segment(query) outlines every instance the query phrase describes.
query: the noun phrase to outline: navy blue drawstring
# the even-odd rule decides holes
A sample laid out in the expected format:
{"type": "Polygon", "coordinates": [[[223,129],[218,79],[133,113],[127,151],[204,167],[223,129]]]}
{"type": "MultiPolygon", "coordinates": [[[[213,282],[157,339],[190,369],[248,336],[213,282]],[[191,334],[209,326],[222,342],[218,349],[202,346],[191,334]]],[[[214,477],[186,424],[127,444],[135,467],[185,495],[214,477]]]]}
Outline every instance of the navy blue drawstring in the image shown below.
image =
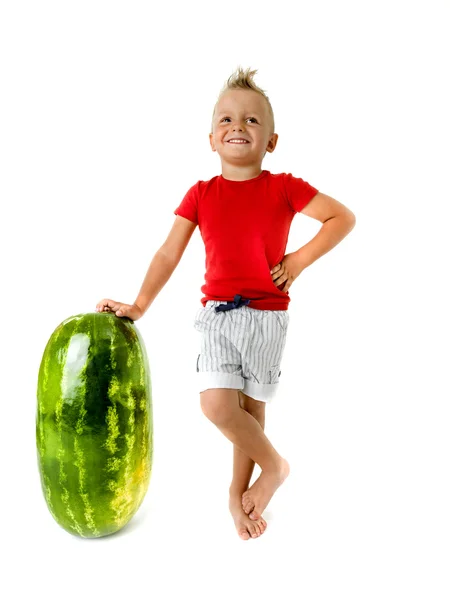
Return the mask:
{"type": "Polygon", "coordinates": [[[231,310],[243,306],[244,306],[249,304],[251,300],[249,299],[244,299],[239,295],[235,295],[234,300],[232,301],[227,301],[227,304],[222,304],[215,307],[215,312],[231,310]]]}

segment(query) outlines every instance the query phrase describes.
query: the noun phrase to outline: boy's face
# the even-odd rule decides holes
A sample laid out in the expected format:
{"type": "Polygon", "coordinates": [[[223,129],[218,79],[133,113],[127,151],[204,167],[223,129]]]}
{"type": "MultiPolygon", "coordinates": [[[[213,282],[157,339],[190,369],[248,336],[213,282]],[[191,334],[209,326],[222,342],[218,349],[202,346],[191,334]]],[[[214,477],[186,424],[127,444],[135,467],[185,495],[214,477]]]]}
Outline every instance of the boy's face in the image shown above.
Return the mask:
{"type": "Polygon", "coordinates": [[[213,129],[209,136],[212,151],[217,151],[222,161],[222,168],[226,164],[234,167],[245,166],[260,166],[266,151],[273,152],[277,143],[278,135],[272,131],[272,126],[268,104],[262,95],[252,90],[238,90],[228,90],[222,95],[217,104],[213,118],[213,129]],[[246,142],[231,142],[235,138],[243,138],[246,142]]]}

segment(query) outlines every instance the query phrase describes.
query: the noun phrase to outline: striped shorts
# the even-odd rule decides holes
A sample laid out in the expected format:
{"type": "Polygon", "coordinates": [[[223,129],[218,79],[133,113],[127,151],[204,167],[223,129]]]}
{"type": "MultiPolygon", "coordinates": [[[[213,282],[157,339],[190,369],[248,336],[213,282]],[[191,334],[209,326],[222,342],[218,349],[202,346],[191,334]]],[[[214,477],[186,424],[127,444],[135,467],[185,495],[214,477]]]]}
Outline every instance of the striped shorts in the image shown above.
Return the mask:
{"type": "Polygon", "coordinates": [[[243,300],[237,295],[233,301],[207,301],[205,306],[200,308],[195,317],[194,328],[201,333],[200,350],[197,359],[197,369],[200,392],[212,388],[229,388],[239,390],[258,401],[269,402],[276,393],[281,373],[280,366],[285,345],[289,318],[288,310],[261,310],[248,307],[249,300],[243,300]]]}

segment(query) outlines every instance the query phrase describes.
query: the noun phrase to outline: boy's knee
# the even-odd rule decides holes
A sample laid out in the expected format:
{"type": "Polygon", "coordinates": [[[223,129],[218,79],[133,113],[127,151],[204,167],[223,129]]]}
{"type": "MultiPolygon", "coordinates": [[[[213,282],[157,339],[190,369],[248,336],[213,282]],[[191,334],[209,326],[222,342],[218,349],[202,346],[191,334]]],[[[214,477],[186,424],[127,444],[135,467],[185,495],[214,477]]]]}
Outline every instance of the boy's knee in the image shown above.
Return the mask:
{"type": "Polygon", "coordinates": [[[200,402],[202,411],[207,418],[217,425],[226,423],[232,416],[238,398],[236,390],[220,388],[212,388],[204,391],[200,393],[200,402]]]}

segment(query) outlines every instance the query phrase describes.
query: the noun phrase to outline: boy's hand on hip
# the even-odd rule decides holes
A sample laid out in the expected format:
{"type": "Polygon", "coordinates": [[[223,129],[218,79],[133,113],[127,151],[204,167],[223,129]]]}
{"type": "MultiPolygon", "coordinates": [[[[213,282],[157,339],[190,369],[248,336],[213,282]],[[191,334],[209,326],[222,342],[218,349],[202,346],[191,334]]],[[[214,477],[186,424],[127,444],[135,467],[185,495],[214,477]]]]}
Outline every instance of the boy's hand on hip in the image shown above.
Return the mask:
{"type": "Polygon", "coordinates": [[[95,312],[114,312],[116,316],[121,317],[127,317],[135,321],[140,318],[143,314],[141,309],[135,304],[131,305],[122,303],[109,299],[103,299],[96,305],[95,312]]]}
{"type": "Polygon", "coordinates": [[[281,262],[272,268],[271,272],[273,281],[277,287],[284,282],[286,282],[281,291],[287,292],[295,280],[300,274],[304,270],[304,266],[302,265],[297,252],[293,252],[285,255],[281,262]]]}

